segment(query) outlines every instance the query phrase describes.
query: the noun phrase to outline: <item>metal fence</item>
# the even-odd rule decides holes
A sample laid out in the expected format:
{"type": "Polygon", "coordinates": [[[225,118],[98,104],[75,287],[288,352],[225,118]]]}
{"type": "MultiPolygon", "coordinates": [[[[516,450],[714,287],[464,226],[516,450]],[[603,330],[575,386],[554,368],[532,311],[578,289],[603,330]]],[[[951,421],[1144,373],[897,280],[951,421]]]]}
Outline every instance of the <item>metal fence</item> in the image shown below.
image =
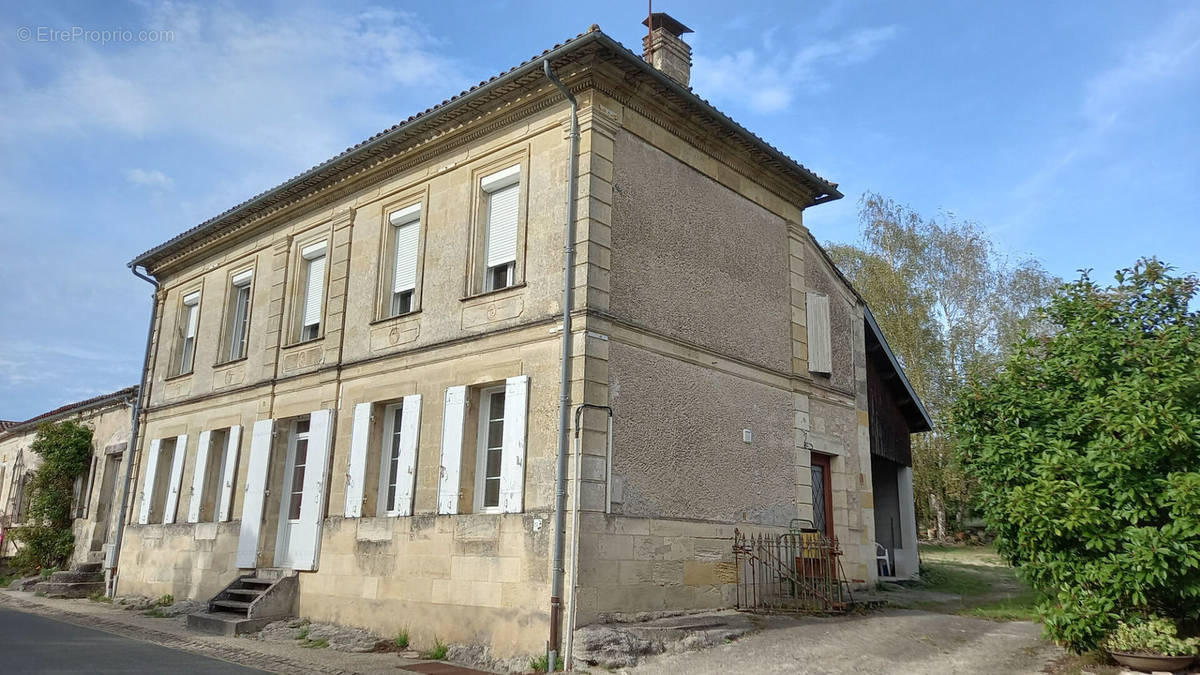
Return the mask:
{"type": "Polygon", "coordinates": [[[745,534],[735,529],[733,546],[738,575],[737,584],[737,608],[744,611],[832,613],[845,611],[853,600],[840,563],[841,552],[836,541],[813,529],[806,528],[781,534],[745,534]]]}

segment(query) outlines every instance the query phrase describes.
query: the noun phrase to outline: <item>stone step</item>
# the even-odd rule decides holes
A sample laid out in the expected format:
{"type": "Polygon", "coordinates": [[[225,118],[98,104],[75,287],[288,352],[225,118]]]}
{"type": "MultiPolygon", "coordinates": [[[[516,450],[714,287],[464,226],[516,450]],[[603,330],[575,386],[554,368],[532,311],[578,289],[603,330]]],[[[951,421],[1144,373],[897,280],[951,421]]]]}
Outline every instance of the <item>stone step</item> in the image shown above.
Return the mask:
{"type": "Polygon", "coordinates": [[[236,610],[241,611],[243,618],[246,615],[251,603],[242,601],[232,600],[217,600],[209,603],[214,606],[224,608],[230,610],[236,610]]]}
{"type": "Polygon", "coordinates": [[[60,571],[52,573],[47,580],[56,583],[70,583],[103,581],[103,575],[89,572],[81,572],[74,570],[68,571],[60,571]]]}
{"type": "Polygon", "coordinates": [[[251,584],[256,585],[269,586],[275,583],[275,579],[255,577],[248,577],[241,580],[241,583],[247,585],[251,584]]]}
{"type": "Polygon", "coordinates": [[[254,598],[262,595],[265,589],[244,588],[240,589],[235,588],[231,588],[226,590],[230,595],[244,596],[254,598]]]}
{"type": "Polygon", "coordinates": [[[103,593],[105,584],[101,581],[77,582],[65,582],[47,581],[37,584],[34,588],[35,593],[41,593],[48,598],[85,598],[94,593],[98,592],[103,593]]]}
{"type": "Polygon", "coordinates": [[[262,629],[265,625],[284,617],[270,617],[247,619],[244,615],[231,612],[203,612],[205,613],[190,614],[187,618],[187,625],[191,628],[210,634],[229,636],[255,632],[262,629]]]}
{"type": "Polygon", "coordinates": [[[73,571],[82,574],[102,574],[102,562],[98,561],[96,562],[89,562],[79,563],[74,566],[73,571]]]}

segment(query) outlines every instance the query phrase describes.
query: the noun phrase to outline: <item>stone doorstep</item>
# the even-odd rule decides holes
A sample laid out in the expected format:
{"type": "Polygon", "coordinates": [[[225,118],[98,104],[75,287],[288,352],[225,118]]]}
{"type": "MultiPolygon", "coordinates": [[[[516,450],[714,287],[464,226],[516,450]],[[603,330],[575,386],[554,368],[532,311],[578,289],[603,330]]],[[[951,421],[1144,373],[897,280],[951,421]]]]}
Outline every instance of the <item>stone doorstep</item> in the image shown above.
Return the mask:
{"type": "Polygon", "coordinates": [[[225,636],[235,636],[259,631],[268,624],[287,617],[274,616],[270,617],[247,618],[243,615],[227,612],[201,612],[187,615],[187,627],[209,634],[225,636]]]}
{"type": "Polygon", "coordinates": [[[43,594],[46,598],[73,599],[86,598],[94,593],[106,591],[104,581],[84,582],[64,582],[48,581],[39,583],[34,587],[36,592],[43,594]]]}

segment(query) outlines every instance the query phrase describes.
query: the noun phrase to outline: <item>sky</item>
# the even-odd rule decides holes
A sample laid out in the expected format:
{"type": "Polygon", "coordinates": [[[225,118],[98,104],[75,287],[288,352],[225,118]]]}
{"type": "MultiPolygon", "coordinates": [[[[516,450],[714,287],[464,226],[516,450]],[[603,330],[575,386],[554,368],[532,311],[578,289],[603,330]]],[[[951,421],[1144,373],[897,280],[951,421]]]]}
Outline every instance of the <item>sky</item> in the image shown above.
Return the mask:
{"type": "MultiPolygon", "coordinates": [[[[536,1],[360,3],[262,2],[0,2],[0,369],[0,419],[22,420],[58,406],[135,384],[141,369],[151,290],[125,267],[138,254],[386,128],[595,25],[640,53],[644,2],[569,3],[536,1]]],[[[1104,281],[1142,256],[1156,255],[1185,272],[1200,272],[1200,4],[1188,1],[1043,3],[748,2],[658,0],[656,6],[692,28],[694,90],[730,116],[843,190],[845,199],[806,211],[805,223],[822,242],[858,241],[857,201],[866,190],[883,194],[930,216],[945,212],[980,223],[1006,255],[1036,257],[1052,273],[1070,279],[1083,267],[1104,281]]]]}

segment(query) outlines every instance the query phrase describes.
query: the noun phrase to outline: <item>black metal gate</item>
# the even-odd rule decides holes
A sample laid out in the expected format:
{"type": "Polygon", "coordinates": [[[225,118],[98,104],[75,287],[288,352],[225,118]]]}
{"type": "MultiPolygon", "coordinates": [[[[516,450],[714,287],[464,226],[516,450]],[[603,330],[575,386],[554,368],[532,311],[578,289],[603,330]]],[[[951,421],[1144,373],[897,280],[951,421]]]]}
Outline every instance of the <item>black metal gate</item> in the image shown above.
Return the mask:
{"type": "Polygon", "coordinates": [[[840,563],[841,552],[835,539],[831,539],[810,525],[781,534],[745,534],[735,529],[733,546],[737,570],[737,608],[744,611],[833,613],[845,611],[853,600],[840,563]]]}

